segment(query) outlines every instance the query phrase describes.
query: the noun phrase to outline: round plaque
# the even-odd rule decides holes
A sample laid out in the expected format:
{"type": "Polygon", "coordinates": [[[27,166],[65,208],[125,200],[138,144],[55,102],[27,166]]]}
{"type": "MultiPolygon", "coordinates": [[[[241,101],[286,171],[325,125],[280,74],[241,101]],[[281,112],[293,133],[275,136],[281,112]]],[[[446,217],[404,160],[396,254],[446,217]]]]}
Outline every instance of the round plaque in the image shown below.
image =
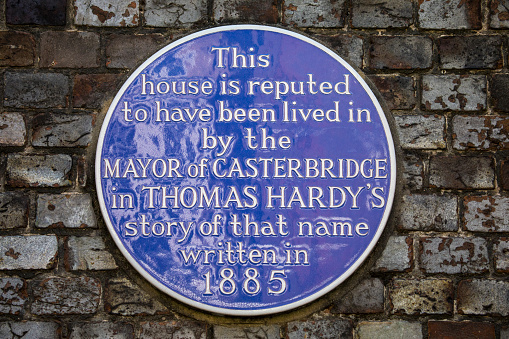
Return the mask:
{"type": "Polygon", "coordinates": [[[105,118],[99,139],[96,160],[96,185],[102,212],[113,238],[123,254],[144,277],[161,290],[180,301],[207,311],[230,315],[255,316],[290,310],[314,300],[335,288],[359,267],[379,239],[389,216],[395,190],[396,164],[393,142],[385,115],[377,99],[361,76],[341,58],[325,46],[297,33],[273,27],[250,25],[237,25],[213,28],[189,35],[167,46],[152,56],[132,74],[116,96],[105,118]]]}

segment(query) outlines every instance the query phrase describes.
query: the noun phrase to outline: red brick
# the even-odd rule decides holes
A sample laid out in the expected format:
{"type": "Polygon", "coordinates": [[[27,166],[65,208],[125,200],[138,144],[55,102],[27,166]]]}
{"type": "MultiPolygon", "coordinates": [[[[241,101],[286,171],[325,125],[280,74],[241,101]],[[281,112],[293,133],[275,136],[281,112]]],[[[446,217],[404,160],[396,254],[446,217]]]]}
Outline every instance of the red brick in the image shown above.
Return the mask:
{"type": "Polygon", "coordinates": [[[428,339],[448,339],[452,338],[473,339],[495,339],[495,328],[493,323],[479,322],[473,322],[465,321],[461,322],[449,321],[434,321],[432,320],[428,322],[428,339]]]}
{"type": "Polygon", "coordinates": [[[28,66],[33,65],[35,53],[35,42],[31,34],[19,32],[6,31],[8,32],[0,32],[0,66],[28,66]]]}
{"type": "Polygon", "coordinates": [[[133,68],[139,64],[143,60],[160,48],[161,48],[165,38],[161,35],[156,34],[142,35],[125,35],[113,34],[108,39],[106,43],[106,66],[109,68],[133,68]]]}
{"type": "Polygon", "coordinates": [[[73,99],[73,106],[76,108],[101,108],[106,100],[111,100],[116,92],[118,91],[123,75],[119,74],[86,74],[84,75],[78,75],[74,78],[73,99]]]}
{"type": "Polygon", "coordinates": [[[239,21],[248,22],[269,23],[273,24],[277,23],[278,14],[277,5],[275,0],[227,0],[215,0],[213,3],[213,7],[214,19],[219,22],[224,22],[239,21]]]}

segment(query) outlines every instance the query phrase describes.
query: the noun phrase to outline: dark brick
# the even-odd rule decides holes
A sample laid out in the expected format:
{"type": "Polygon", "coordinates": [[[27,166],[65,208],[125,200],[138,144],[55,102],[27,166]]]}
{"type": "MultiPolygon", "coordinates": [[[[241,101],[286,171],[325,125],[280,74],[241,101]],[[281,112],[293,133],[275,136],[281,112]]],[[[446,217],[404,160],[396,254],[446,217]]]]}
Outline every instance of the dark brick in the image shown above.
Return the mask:
{"type": "Polygon", "coordinates": [[[351,320],[343,318],[329,317],[320,318],[304,321],[294,321],[288,323],[288,339],[311,338],[331,339],[336,338],[353,338],[353,328],[351,320]]]}
{"type": "Polygon", "coordinates": [[[502,48],[503,40],[501,36],[451,36],[438,39],[438,45],[440,61],[440,66],[445,69],[474,69],[487,68],[494,69],[503,67],[502,56],[502,48]]]}
{"type": "Polygon", "coordinates": [[[422,78],[422,104],[426,110],[442,110],[465,111],[474,111],[486,109],[486,77],[482,75],[424,75],[422,78]]]}
{"type": "Polygon", "coordinates": [[[506,220],[509,220],[509,198],[498,196],[466,196],[464,199],[464,211],[463,222],[467,231],[478,232],[509,232],[509,225],[506,220]]]}
{"type": "Polygon", "coordinates": [[[332,310],[333,313],[380,313],[384,311],[384,287],[383,282],[379,279],[373,278],[375,279],[366,279],[360,282],[357,286],[338,301],[334,303],[332,310]]]}
{"type": "Polygon", "coordinates": [[[113,98],[115,93],[119,90],[121,81],[125,77],[120,74],[85,74],[83,75],[78,75],[74,78],[73,95],[73,106],[76,108],[100,108],[113,98]]]}
{"type": "Polygon", "coordinates": [[[213,7],[214,19],[218,22],[227,22],[240,20],[246,22],[269,23],[273,24],[277,23],[278,13],[276,1],[272,0],[215,0],[213,3],[213,7]]]}
{"type": "Polygon", "coordinates": [[[423,188],[424,167],[423,161],[418,155],[410,154],[404,154],[403,161],[403,183],[405,188],[411,190],[418,190],[423,188]]]}
{"type": "Polygon", "coordinates": [[[394,279],[389,287],[390,294],[391,312],[397,314],[419,315],[426,314],[452,314],[453,310],[453,300],[454,290],[452,281],[445,279],[422,279],[416,280],[394,279]]]}
{"type": "Polygon", "coordinates": [[[457,214],[458,208],[458,204],[457,197],[449,196],[428,195],[415,194],[411,195],[404,195],[403,198],[398,226],[402,229],[410,230],[433,231],[456,231],[458,228],[458,218],[457,214]]]}
{"type": "Polygon", "coordinates": [[[6,0],[6,20],[7,24],[22,25],[28,25],[30,24],[41,25],[62,26],[66,24],[66,18],[67,0],[6,0]]]}
{"type": "Polygon", "coordinates": [[[0,278],[0,313],[5,314],[13,314],[15,315],[22,314],[24,310],[24,306],[28,298],[26,284],[24,280],[17,278],[9,277],[7,278],[0,278]]]}
{"type": "Polygon", "coordinates": [[[416,90],[413,78],[401,75],[395,76],[371,76],[369,77],[376,87],[382,96],[389,109],[412,109],[416,103],[416,90]]]}
{"type": "Polygon", "coordinates": [[[363,45],[364,43],[362,38],[357,36],[351,35],[346,35],[343,34],[339,35],[334,35],[330,36],[326,35],[315,35],[318,40],[326,42],[332,50],[336,51],[342,58],[347,59],[349,63],[361,68],[363,64],[363,45]]]}
{"type": "Polygon", "coordinates": [[[493,108],[498,111],[509,112],[509,95],[507,95],[507,88],[509,88],[509,74],[496,74],[492,76],[491,89],[491,96],[493,108]]]}
{"type": "Polygon", "coordinates": [[[41,338],[48,339],[59,339],[61,336],[61,330],[58,324],[53,322],[19,321],[21,322],[4,322],[0,323],[0,337],[7,339],[37,339],[41,338]]]}
{"type": "Polygon", "coordinates": [[[100,43],[98,34],[90,32],[77,32],[55,31],[50,31],[41,33],[41,48],[40,67],[63,68],[90,68],[99,66],[99,53],[100,43]]]}
{"type": "Polygon", "coordinates": [[[357,0],[352,3],[352,26],[359,28],[380,28],[403,27],[407,27],[413,22],[413,5],[411,0],[403,0],[384,2],[382,3],[376,0],[357,0]]]}
{"type": "Polygon", "coordinates": [[[28,224],[29,198],[28,196],[20,192],[2,192],[0,195],[0,229],[9,229],[26,227],[28,224]]]}
{"type": "Polygon", "coordinates": [[[31,155],[9,154],[7,161],[7,184],[14,187],[62,187],[71,185],[70,177],[72,166],[72,158],[68,155],[64,154],[46,155],[31,155]]]}
{"type": "Polygon", "coordinates": [[[452,0],[448,1],[438,0],[419,0],[418,16],[419,24],[421,28],[438,29],[480,29],[482,26],[481,0],[452,0]]]}
{"type": "Polygon", "coordinates": [[[478,315],[486,315],[509,316],[509,303],[506,301],[509,294],[509,282],[505,281],[499,281],[491,279],[470,279],[468,280],[463,280],[458,284],[457,297],[457,306],[459,314],[478,315]]]}
{"type": "Polygon", "coordinates": [[[471,339],[495,339],[495,325],[492,323],[463,321],[459,322],[453,321],[440,321],[430,320],[428,323],[428,339],[448,339],[452,338],[471,339]]]}
{"type": "Polygon", "coordinates": [[[158,34],[140,35],[126,35],[112,34],[108,39],[106,43],[106,66],[109,68],[133,68],[138,65],[139,62],[145,59],[161,47],[161,45],[165,40],[163,36],[158,34]]]}
{"type": "MultiPolygon", "coordinates": [[[[137,338],[142,339],[158,339],[175,338],[198,339],[203,339],[207,338],[207,324],[195,321],[177,320],[172,321],[152,322],[142,322],[140,334],[137,338]]],[[[278,336],[279,334],[279,330],[277,330],[278,336]]],[[[223,336],[219,338],[227,338],[223,336]]],[[[247,330],[245,333],[249,333],[247,330]]]]}
{"type": "Polygon", "coordinates": [[[497,272],[502,273],[509,273],[509,238],[500,238],[495,240],[493,246],[493,251],[494,265],[497,272]]]}
{"type": "Polygon", "coordinates": [[[26,134],[26,130],[25,123],[24,119],[22,115],[18,113],[0,113],[0,146],[22,146],[25,144],[26,134]]]}
{"type": "Polygon", "coordinates": [[[490,10],[490,27],[495,28],[509,28],[509,0],[492,0],[489,2],[490,10]]]}
{"type": "Polygon", "coordinates": [[[343,13],[345,9],[345,0],[325,1],[303,0],[288,0],[284,2],[283,9],[283,22],[292,26],[305,27],[321,27],[326,28],[339,27],[343,27],[344,24],[343,13]]]}
{"type": "Polygon", "coordinates": [[[505,190],[509,190],[509,161],[503,161],[501,165],[501,187],[505,190]]]}
{"type": "Polygon", "coordinates": [[[429,37],[415,36],[385,36],[381,37],[373,37],[370,49],[370,59],[369,64],[372,69],[423,69],[431,67],[432,63],[432,41],[429,37]]]}
{"type": "Polygon", "coordinates": [[[101,297],[101,285],[99,280],[87,277],[79,277],[67,278],[53,277],[34,283],[33,288],[34,301],[31,306],[31,313],[38,315],[59,315],[82,314],[93,314],[97,312],[101,297]]]}
{"type": "Polygon", "coordinates": [[[134,339],[134,329],[132,324],[119,322],[94,322],[88,323],[73,324],[73,326],[69,339],[86,339],[97,338],[120,339],[134,339]]]}
{"type": "Polygon", "coordinates": [[[105,309],[108,313],[120,315],[152,315],[157,314],[166,313],[169,311],[158,301],[153,299],[146,293],[140,290],[140,288],[127,279],[119,278],[115,278],[108,281],[105,299],[105,309]]]}
{"type": "Polygon", "coordinates": [[[91,135],[94,124],[95,117],[92,115],[78,115],[56,114],[44,113],[36,116],[32,122],[33,128],[32,141],[32,145],[36,147],[87,147],[91,141],[91,135]]]}
{"type": "Polygon", "coordinates": [[[429,181],[431,187],[455,189],[487,189],[494,188],[494,168],[493,159],[489,157],[461,156],[433,156],[430,161],[430,176],[429,181]]]}
{"type": "Polygon", "coordinates": [[[468,238],[452,237],[446,238],[430,237],[420,239],[421,248],[420,246],[421,269],[426,273],[442,273],[449,274],[472,273],[483,273],[488,271],[489,259],[486,240],[482,238],[468,238]]]}
{"type": "Polygon", "coordinates": [[[0,32],[0,66],[6,66],[10,67],[21,66],[30,66],[34,64],[35,50],[35,42],[32,35],[27,33],[21,32],[5,31],[7,32],[0,32]]]}
{"type": "Polygon", "coordinates": [[[37,73],[33,74],[27,73],[15,73],[7,72],[5,75],[5,89],[4,104],[6,107],[27,108],[57,108],[66,107],[67,103],[67,97],[69,93],[69,81],[66,75],[55,73],[37,73]]]}

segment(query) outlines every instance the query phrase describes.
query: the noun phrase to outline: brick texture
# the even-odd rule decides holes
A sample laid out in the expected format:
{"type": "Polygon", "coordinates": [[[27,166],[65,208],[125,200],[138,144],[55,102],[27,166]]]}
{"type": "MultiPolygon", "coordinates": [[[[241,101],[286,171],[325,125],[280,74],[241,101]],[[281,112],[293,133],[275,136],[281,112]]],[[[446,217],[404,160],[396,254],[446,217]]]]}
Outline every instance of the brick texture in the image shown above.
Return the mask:
{"type": "Polygon", "coordinates": [[[311,321],[297,321],[288,323],[288,338],[293,339],[302,338],[306,336],[317,338],[353,338],[352,324],[350,320],[347,319],[328,317],[311,321]]]}
{"type": "Polygon", "coordinates": [[[453,308],[453,299],[454,291],[452,281],[445,279],[426,279],[416,280],[394,279],[390,286],[390,292],[391,312],[398,314],[452,314],[453,308]]]}
{"type": "Polygon", "coordinates": [[[390,36],[374,37],[370,50],[370,67],[377,69],[423,69],[431,67],[432,59],[432,39],[425,37],[412,37],[390,36]]]}
{"type": "Polygon", "coordinates": [[[509,283],[505,281],[474,279],[462,280],[458,285],[457,297],[458,299],[458,310],[461,314],[484,315],[496,315],[505,316],[509,315],[509,306],[506,301],[507,296],[509,292],[509,283]]]}
{"type": "Polygon", "coordinates": [[[333,313],[379,313],[384,311],[384,283],[379,279],[373,278],[375,279],[367,279],[362,281],[351,291],[334,304],[332,309],[333,313]]]}
{"type": "Polygon", "coordinates": [[[310,0],[293,0],[284,2],[283,11],[283,19],[286,24],[298,27],[325,27],[329,28],[334,27],[342,27],[344,24],[343,16],[345,1],[341,0],[325,2],[317,2],[310,0]]]}
{"type": "Polygon", "coordinates": [[[0,66],[28,66],[33,65],[35,54],[35,41],[32,35],[24,32],[14,32],[0,32],[0,66]]]}
{"type": "Polygon", "coordinates": [[[100,43],[98,34],[90,32],[44,32],[41,36],[41,56],[40,63],[41,67],[64,68],[91,68],[99,66],[99,51],[100,43]]]}
{"type": "Polygon", "coordinates": [[[429,339],[442,339],[458,337],[472,339],[495,339],[495,324],[483,322],[455,321],[428,321],[428,327],[429,339]]]}

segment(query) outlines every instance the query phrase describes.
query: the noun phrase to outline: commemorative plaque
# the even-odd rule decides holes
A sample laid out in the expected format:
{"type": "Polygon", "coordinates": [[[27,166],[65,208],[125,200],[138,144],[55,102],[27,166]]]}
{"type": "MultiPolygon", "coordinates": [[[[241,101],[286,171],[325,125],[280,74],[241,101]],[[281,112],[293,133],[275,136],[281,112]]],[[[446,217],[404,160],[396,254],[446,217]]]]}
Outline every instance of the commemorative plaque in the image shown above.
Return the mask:
{"type": "Polygon", "coordinates": [[[176,41],[153,55],[132,74],[116,96],[103,123],[96,156],[96,183],[101,209],[110,232],[123,254],[142,275],[162,291],[187,304],[210,312],[243,316],[268,314],[289,310],[314,300],[335,288],[359,267],[377,242],[387,221],[394,196],[396,164],[393,142],[385,115],[377,99],[359,73],[328,48],[302,35],[278,28],[252,25],[235,25],[204,30],[176,41]]]}

